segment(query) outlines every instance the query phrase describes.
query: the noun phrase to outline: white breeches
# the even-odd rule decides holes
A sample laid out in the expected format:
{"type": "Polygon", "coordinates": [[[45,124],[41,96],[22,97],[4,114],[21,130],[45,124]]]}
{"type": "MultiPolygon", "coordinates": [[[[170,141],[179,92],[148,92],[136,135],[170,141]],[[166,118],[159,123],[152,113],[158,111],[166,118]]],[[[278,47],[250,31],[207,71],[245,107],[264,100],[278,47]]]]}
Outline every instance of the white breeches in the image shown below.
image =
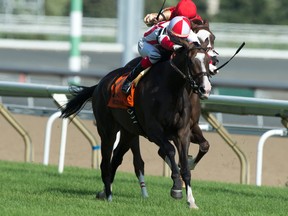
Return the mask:
{"type": "Polygon", "coordinates": [[[147,56],[152,64],[154,64],[160,60],[161,58],[161,54],[159,50],[154,46],[146,42],[141,38],[138,43],[138,50],[139,54],[143,57],[145,57],[147,56]]]}

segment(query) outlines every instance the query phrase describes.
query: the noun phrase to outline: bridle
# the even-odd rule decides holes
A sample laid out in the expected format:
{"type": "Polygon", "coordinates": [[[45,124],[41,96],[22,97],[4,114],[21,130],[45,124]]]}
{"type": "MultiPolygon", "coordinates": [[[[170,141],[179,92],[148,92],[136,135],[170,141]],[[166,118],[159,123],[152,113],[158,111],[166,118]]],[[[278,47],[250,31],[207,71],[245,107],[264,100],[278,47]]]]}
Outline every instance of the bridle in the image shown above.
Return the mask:
{"type": "MultiPolygon", "coordinates": [[[[210,39],[209,39],[211,42],[215,40],[215,36],[212,32],[209,27],[209,25],[202,24],[200,25],[193,26],[193,30],[197,35],[199,31],[204,30],[210,33],[209,34],[210,39]]],[[[214,51],[214,47],[210,46],[211,47],[207,47],[206,50],[207,52],[211,51],[217,55],[219,55],[219,54],[215,49],[214,51]]]]}
{"type": "Polygon", "coordinates": [[[193,74],[192,63],[188,55],[188,53],[189,51],[197,49],[198,50],[203,50],[205,55],[209,55],[206,52],[207,49],[200,46],[196,46],[198,47],[194,47],[186,49],[186,54],[185,52],[186,58],[186,60],[188,64],[188,71],[187,75],[182,71],[177,66],[173,61],[173,54],[170,59],[170,64],[174,70],[180,74],[189,84],[193,91],[193,92],[197,93],[200,87],[195,81],[204,76],[207,76],[209,79],[211,76],[212,75],[208,72],[202,72],[197,74],[193,74]]]}

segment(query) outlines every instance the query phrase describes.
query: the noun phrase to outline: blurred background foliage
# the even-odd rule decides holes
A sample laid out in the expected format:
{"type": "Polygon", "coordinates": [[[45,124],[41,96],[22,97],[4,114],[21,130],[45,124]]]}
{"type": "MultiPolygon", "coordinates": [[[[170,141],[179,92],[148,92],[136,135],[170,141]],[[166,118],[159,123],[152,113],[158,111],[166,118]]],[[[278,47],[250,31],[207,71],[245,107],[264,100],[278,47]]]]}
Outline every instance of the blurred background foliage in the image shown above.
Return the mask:
{"type": "MultiPolygon", "coordinates": [[[[218,13],[212,16],[207,14],[207,8],[208,0],[194,0],[198,8],[198,13],[204,18],[208,19],[213,22],[243,23],[268,24],[288,24],[288,0],[220,0],[219,11],[218,13]]],[[[83,15],[86,17],[102,17],[113,18],[117,17],[117,0],[83,0],[83,15]]],[[[45,0],[45,14],[49,16],[68,16],[70,8],[70,0],[45,0]]],[[[144,0],[144,14],[152,12],[158,12],[164,0],[144,0]]],[[[167,0],[165,5],[166,7],[176,5],[179,0],[167,0]]]]}

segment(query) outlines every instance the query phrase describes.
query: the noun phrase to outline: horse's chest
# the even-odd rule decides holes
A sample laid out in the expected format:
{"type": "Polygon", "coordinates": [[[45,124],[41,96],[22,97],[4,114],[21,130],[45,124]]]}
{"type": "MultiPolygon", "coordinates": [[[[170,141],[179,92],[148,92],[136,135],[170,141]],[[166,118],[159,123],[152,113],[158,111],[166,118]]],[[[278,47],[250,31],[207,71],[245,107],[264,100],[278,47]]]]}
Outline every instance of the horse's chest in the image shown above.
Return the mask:
{"type": "Polygon", "coordinates": [[[174,129],[186,127],[184,126],[188,125],[191,114],[191,109],[189,105],[190,104],[178,104],[178,106],[174,106],[174,108],[166,111],[167,112],[163,112],[163,116],[162,116],[167,125],[166,127],[169,127],[174,129]]]}

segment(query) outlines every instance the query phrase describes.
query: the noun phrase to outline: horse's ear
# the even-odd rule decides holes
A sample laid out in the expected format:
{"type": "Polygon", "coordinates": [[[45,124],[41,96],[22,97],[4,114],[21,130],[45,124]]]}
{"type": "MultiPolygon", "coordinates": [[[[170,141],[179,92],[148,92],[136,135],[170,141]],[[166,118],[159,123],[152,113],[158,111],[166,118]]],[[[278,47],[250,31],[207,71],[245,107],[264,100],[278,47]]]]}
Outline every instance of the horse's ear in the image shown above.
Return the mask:
{"type": "Polygon", "coordinates": [[[209,27],[209,21],[205,19],[204,21],[203,19],[203,25],[209,27]]]}
{"type": "Polygon", "coordinates": [[[190,20],[191,26],[196,25],[196,26],[200,25],[204,25],[203,24],[202,20],[196,19],[192,19],[194,20],[190,20]]]}
{"type": "Polygon", "coordinates": [[[190,20],[191,28],[193,30],[197,28],[198,24],[197,24],[192,20],[190,20]]]}

